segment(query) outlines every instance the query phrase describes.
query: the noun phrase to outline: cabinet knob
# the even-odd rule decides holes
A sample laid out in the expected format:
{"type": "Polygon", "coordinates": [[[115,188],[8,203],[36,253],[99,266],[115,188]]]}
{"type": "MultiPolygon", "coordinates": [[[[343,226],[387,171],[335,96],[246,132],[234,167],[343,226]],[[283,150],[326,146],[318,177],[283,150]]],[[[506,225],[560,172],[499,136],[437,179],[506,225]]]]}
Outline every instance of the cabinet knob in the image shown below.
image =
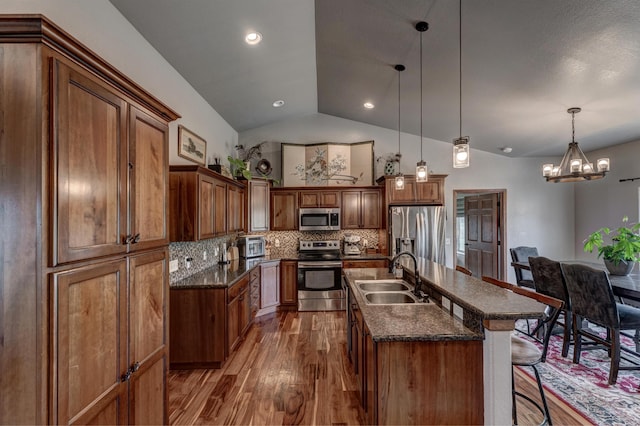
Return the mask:
{"type": "Polygon", "coordinates": [[[135,372],[139,370],[140,366],[140,363],[136,361],[130,368],[131,372],[135,372]]]}
{"type": "Polygon", "coordinates": [[[130,244],[132,239],[132,236],[130,235],[126,235],[123,239],[123,244],[130,244]]]}
{"type": "Polygon", "coordinates": [[[140,233],[137,233],[133,238],[132,243],[134,243],[134,244],[139,242],[140,240],[140,233]]]}

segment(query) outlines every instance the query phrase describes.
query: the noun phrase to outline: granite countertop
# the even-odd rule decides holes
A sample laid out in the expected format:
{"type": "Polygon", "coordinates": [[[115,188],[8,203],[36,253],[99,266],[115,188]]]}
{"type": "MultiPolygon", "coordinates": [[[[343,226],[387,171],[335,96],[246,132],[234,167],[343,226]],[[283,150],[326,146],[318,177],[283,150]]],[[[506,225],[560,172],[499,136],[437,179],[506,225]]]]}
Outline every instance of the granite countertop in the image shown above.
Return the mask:
{"type": "Polygon", "coordinates": [[[386,268],[356,268],[343,271],[351,289],[350,293],[356,300],[374,341],[434,341],[457,340],[482,340],[483,336],[468,329],[461,322],[434,303],[424,303],[389,305],[367,305],[363,295],[355,286],[354,281],[364,279],[395,279],[386,268]]]}
{"type": "Polygon", "coordinates": [[[228,264],[217,264],[176,282],[170,283],[170,288],[175,289],[217,288],[225,288],[232,285],[245,274],[255,267],[262,263],[282,260],[282,257],[267,256],[258,258],[246,259],[242,258],[235,260],[228,264]]]}
{"type": "MultiPolygon", "coordinates": [[[[477,314],[481,319],[498,320],[513,320],[525,318],[537,319],[541,317],[545,309],[545,305],[524,296],[519,295],[483,281],[478,278],[466,275],[445,266],[419,257],[418,262],[419,275],[428,287],[446,297],[464,309],[477,314]]],[[[408,257],[403,256],[400,263],[411,276],[413,276],[413,263],[408,257]]]]}

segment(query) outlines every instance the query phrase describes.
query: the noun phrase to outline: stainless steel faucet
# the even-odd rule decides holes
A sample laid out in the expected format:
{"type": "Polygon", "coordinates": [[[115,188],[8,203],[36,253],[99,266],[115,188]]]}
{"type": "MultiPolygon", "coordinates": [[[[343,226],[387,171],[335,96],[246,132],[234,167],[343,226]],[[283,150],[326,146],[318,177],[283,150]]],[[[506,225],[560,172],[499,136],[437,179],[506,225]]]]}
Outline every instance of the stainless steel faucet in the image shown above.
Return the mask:
{"type": "Polygon", "coordinates": [[[408,256],[413,260],[414,266],[414,273],[415,281],[413,293],[417,297],[424,302],[428,301],[428,296],[422,289],[422,282],[419,275],[417,263],[417,260],[414,254],[409,251],[402,251],[394,256],[391,261],[389,268],[389,272],[393,273],[395,268],[395,264],[398,258],[404,255],[408,256]]]}

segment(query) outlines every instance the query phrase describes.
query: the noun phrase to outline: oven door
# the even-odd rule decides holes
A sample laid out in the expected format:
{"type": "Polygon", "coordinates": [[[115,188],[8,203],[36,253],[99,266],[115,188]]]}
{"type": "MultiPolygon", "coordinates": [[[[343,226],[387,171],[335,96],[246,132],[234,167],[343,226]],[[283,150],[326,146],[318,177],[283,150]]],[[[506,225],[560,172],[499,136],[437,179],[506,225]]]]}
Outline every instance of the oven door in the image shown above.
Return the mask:
{"type": "Polygon", "coordinates": [[[342,263],[339,261],[302,261],[298,263],[298,290],[309,291],[323,291],[342,290],[341,280],[342,268],[342,263]]]}
{"type": "Polygon", "coordinates": [[[302,261],[298,263],[298,311],[316,311],[339,310],[344,309],[344,291],[342,287],[342,264],[338,261],[302,261]]]}

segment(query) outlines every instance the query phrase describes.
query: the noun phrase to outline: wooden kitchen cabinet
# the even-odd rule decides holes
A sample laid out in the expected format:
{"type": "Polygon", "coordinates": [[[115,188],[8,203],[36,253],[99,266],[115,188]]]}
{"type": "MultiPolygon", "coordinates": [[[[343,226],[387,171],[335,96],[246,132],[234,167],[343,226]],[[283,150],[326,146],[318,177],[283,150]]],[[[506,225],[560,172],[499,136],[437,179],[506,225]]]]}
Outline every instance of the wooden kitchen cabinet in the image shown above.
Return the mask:
{"type": "Polygon", "coordinates": [[[341,202],[340,191],[310,190],[312,191],[299,191],[299,207],[302,208],[339,208],[341,202]]]}
{"type": "Polygon", "coordinates": [[[269,180],[254,178],[248,182],[248,224],[249,232],[258,232],[269,231],[270,204],[270,185],[269,180]]]}
{"type": "Polygon", "coordinates": [[[0,388],[11,390],[0,395],[0,424],[121,423],[167,423],[165,340],[157,344],[156,337],[168,325],[164,313],[167,301],[157,298],[167,286],[168,123],[180,116],[42,15],[14,15],[0,17],[0,105],[11,106],[3,109],[0,161],[3,171],[3,183],[1,231],[6,249],[3,254],[3,280],[0,363],[10,368],[10,374],[0,374],[0,388]],[[139,340],[137,311],[145,311],[144,336],[139,340]],[[148,292],[138,299],[139,290],[148,292]],[[137,273],[146,270],[144,278],[137,273]]]}
{"type": "Polygon", "coordinates": [[[386,202],[389,205],[413,205],[417,204],[440,205],[444,205],[444,181],[447,175],[429,175],[427,182],[415,182],[415,176],[405,175],[405,186],[403,190],[396,189],[393,176],[383,176],[376,181],[385,186],[386,202]]]}
{"type": "Polygon", "coordinates": [[[198,166],[170,166],[169,180],[170,186],[170,214],[169,235],[171,241],[199,241],[237,232],[244,230],[244,197],[245,185],[227,178],[208,169],[198,166]]]}
{"type": "Polygon", "coordinates": [[[279,310],[297,310],[297,261],[289,260],[282,260],[280,263],[280,301],[279,310]]]}
{"type": "Polygon", "coordinates": [[[168,248],[131,256],[129,266],[129,364],[131,371],[129,387],[129,424],[167,424],[168,419],[167,412],[164,408],[168,400],[167,372],[169,367],[168,350],[168,274],[168,265],[169,259],[168,248]]]}
{"type": "Polygon", "coordinates": [[[227,304],[226,297],[226,289],[214,288],[187,288],[171,287],[170,292],[170,357],[171,369],[210,368],[220,368],[225,361],[227,304]]]}
{"type": "Polygon", "coordinates": [[[246,274],[238,280],[238,281],[228,288],[227,295],[227,343],[226,356],[229,356],[241,341],[250,324],[251,315],[250,308],[249,279],[249,274],[246,274]]]}
{"type": "Polygon", "coordinates": [[[57,385],[53,394],[57,424],[105,422],[112,424],[163,424],[168,420],[165,405],[167,398],[167,314],[166,309],[168,265],[168,251],[164,249],[130,257],[129,273],[124,259],[74,269],[52,275],[55,304],[52,309],[54,359],[57,385]]]}
{"type": "Polygon", "coordinates": [[[409,418],[412,424],[480,424],[484,422],[483,369],[483,344],[481,340],[462,341],[374,340],[356,300],[351,292],[349,299],[347,347],[350,351],[361,406],[365,415],[366,424],[405,424],[409,418]],[[427,364],[431,365],[427,370],[423,367],[427,364]]]}
{"type": "Polygon", "coordinates": [[[245,188],[233,185],[228,185],[227,188],[227,215],[226,215],[228,223],[226,233],[232,233],[243,232],[245,229],[245,188]]]}
{"type": "Polygon", "coordinates": [[[382,225],[382,206],[381,193],[379,189],[375,188],[373,189],[351,190],[346,190],[342,191],[342,204],[341,229],[360,229],[364,228],[371,229],[379,229],[382,225]]]}
{"type": "Polygon", "coordinates": [[[251,271],[242,275],[229,287],[182,288],[173,286],[170,290],[170,313],[171,317],[170,328],[170,369],[220,368],[228,357],[243,339],[251,324],[251,292],[250,287],[251,271]]]}
{"type": "Polygon", "coordinates": [[[169,243],[165,217],[168,206],[168,125],[127,102],[126,97],[92,75],[63,60],[53,60],[52,69],[56,81],[53,92],[53,116],[57,118],[57,128],[54,134],[55,157],[58,161],[53,164],[55,177],[56,223],[53,239],[56,247],[53,264],[62,264],[79,260],[163,246],[169,243]]]}
{"type": "Polygon", "coordinates": [[[271,214],[270,215],[271,222],[270,227],[272,231],[293,230],[297,230],[298,226],[298,210],[297,201],[298,195],[297,191],[284,191],[272,189],[270,195],[271,214]]]}
{"type": "Polygon", "coordinates": [[[272,261],[268,262],[260,263],[261,277],[261,289],[260,306],[264,313],[274,311],[276,307],[280,304],[280,261],[272,261]]]}
{"type": "Polygon", "coordinates": [[[127,382],[120,379],[129,369],[127,354],[127,321],[126,260],[117,261],[76,269],[68,272],[52,274],[53,290],[56,302],[52,309],[52,325],[56,331],[53,336],[54,380],[57,384],[52,397],[56,415],[53,424],[68,424],[72,421],[85,425],[96,419],[113,424],[124,424],[127,420],[127,382]]]}

